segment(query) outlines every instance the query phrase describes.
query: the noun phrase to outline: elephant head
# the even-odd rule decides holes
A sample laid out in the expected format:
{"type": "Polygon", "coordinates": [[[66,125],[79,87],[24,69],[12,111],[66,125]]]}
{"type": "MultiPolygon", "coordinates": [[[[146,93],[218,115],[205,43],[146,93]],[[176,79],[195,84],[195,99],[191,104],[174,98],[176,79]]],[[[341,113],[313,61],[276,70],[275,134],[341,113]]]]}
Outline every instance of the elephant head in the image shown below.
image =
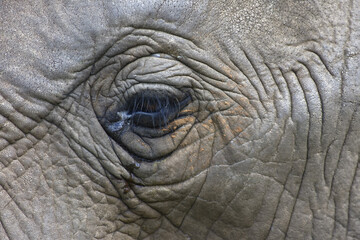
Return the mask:
{"type": "Polygon", "coordinates": [[[73,1],[0,1],[0,228],[0,239],[293,239],[360,239],[360,169],[359,165],[360,139],[360,2],[347,0],[335,1],[264,0],[232,1],[73,1]]]}

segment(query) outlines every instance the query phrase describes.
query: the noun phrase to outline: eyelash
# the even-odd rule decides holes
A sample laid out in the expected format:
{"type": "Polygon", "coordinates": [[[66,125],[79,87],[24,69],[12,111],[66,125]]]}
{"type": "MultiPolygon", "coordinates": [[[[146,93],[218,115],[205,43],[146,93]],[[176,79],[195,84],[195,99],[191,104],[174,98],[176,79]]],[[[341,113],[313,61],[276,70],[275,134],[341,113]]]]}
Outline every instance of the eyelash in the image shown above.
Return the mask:
{"type": "Polygon", "coordinates": [[[147,127],[150,128],[159,128],[166,127],[169,122],[178,117],[180,111],[184,107],[189,103],[191,99],[188,94],[184,99],[180,101],[176,98],[167,95],[163,96],[149,96],[144,93],[140,93],[134,97],[130,100],[128,106],[127,111],[118,112],[117,114],[119,119],[108,127],[112,132],[119,131],[126,125],[147,127]]]}

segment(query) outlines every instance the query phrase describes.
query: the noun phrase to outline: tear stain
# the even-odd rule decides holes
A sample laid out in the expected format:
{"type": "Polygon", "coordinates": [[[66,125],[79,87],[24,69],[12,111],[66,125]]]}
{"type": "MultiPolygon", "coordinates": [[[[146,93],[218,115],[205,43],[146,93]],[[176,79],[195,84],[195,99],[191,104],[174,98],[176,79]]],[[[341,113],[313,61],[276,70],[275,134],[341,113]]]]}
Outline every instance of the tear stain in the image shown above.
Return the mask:
{"type": "Polygon", "coordinates": [[[126,114],[128,113],[124,111],[120,112],[117,112],[117,116],[119,117],[119,121],[113,123],[109,125],[108,126],[109,131],[111,131],[113,132],[122,130],[125,126],[129,124],[129,118],[130,120],[133,115],[131,114],[126,114]]]}

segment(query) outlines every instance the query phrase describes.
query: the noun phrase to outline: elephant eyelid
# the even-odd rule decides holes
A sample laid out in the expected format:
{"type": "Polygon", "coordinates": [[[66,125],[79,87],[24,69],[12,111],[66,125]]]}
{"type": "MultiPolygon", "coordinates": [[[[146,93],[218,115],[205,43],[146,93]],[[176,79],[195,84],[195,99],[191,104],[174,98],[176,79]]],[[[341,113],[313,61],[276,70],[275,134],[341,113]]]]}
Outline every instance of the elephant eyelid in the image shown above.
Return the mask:
{"type": "Polygon", "coordinates": [[[178,117],[179,113],[191,100],[190,95],[186,95],[185,99],[180,100],[175,97],[172,97],[168,95],[158,96],[159,95],[148,96],[141,93],[131,99],[127,109],[127,113],[119,113],[120,120],[115,126],[120,128],[122,125],[120,121],[129,121],[133,125],[137,125],[147,127],[155,128],[162,127],[166,127],[169,122],[178,117]]]}

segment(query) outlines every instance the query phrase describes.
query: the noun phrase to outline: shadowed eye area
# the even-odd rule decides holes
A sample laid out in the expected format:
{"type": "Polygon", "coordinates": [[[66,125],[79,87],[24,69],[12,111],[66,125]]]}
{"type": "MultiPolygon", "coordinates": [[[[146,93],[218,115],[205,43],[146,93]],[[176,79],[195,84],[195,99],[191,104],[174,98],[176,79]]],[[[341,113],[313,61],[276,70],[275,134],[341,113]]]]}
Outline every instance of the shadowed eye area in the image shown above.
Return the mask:
{"type": "Polygon", "coordinates": [[[128,113],[127,113],[130,117],[132,124],[144,127],[155,128],[163,127],[167,125],[172,120],[177,117],[181,109],[185,107],[190,101],[190,97],[188,95],[183,99],[179,101],[177,98],[165,95],[166,96],[159,96],[155,94],[152,95],[138,94],[130,100],[128,109],[128,113]]]}
{"type": "MultiPolygon", "coordinates": [[[[142,93],[140,96],[137,96],[131,100],[128,111],[129,113],[144,112],[150,113],[151,112],[156,112],[160,111],[164,108],[168,107],[171,100],[172,101],[174,101],[174,99],[169,99],[169,97],[148,96],[144,96],[142,93]]],[[[172,102],[173,106],[175,104],[172,102]]]]}

